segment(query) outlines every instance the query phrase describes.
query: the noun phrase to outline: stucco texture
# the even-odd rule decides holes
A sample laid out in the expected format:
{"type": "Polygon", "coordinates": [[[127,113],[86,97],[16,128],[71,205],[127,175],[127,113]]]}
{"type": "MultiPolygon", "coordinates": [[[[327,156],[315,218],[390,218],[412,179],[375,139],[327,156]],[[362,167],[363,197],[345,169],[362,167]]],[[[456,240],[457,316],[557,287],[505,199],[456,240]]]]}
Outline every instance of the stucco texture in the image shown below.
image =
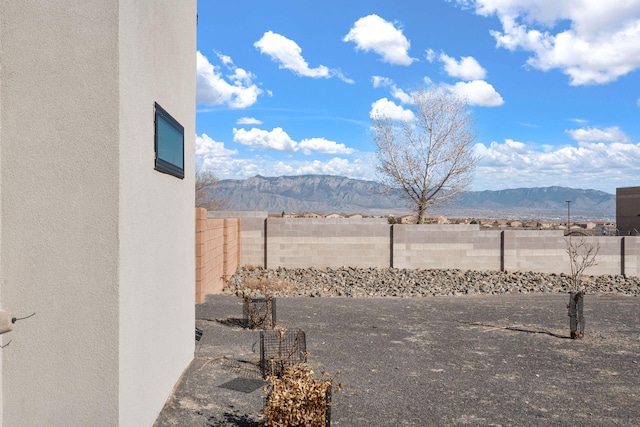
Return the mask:
{"type": "Polygon", "coordinates": [[[0,308],[11,310],[16,315],[37,314],[16,324],[15,330],[3,338],[12,343],[2,350],[2,426],[150,426],[193,353],[193,163],[185,164],[187,178],[182,180],[154,171],[153,139],[154,101],[166,107],[185,126],[185,159],[193,158],[195,71],[195,1],[173,0],[64,0],[15,2],[0,0],[0,246],[0,308]]]}

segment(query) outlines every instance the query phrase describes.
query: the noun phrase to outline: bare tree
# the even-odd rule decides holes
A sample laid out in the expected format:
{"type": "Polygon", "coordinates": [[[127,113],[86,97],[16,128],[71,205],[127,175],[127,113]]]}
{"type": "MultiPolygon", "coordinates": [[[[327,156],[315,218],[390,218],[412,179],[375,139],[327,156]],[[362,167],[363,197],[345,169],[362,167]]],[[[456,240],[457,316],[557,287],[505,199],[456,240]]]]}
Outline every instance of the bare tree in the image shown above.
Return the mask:
{"type": "Polygon", "coordinates": [[[210,171],[197,170],[196,174],[195,187],[196,207],[206,208],[208,210],[224,210],[229,209],[230,205],[228,200],[215,197],[214,194],[219,182],[216,176],[210,171]]]}
{"type": "Polygon", "coordinates": [[[565,238],[566,246],[566,251],[569,257],[570,264],[571,286],[573,292],[577,292],[582,291],[582,280],[585,270],[590,267],[596,265],[596,258],[600,248],[597,242],[595,244],[589,241],[583,236],[572,236],[570,235],[565,238]]]}
{"type": "Polygon", "coordinates": [[[566,245],[566,250],[569,256],[571,273],[570,296],[569,304],[567,305],[570,322],[570,336],[573,340],[584,336],[584,328],[585,324],[583,315],[584,291],[582,287],[582,281],[583,275],[586,269],[596,264],[596,258],[599,251],[599,244],[587,241],[584,235],[577,237],[573,237],[570,235],[565,239],[566,245]]]}
{"type": "Polygon", "coordinates": [[[373,117],[374,141],[376,148],[378,179],[381,184],[390,191],[400,191],[400,195],[416,215],[418,224],[422,222],[427,209],[447,201],[466,190],[470,184],[477,160],[473,153],[473,144],[476,138],[475,121],[471,115],[466,100],[443,89],[433,87],[416,91],[413,95],[413,119],[409,121],[398,121],[379,113],[373,117]]]}

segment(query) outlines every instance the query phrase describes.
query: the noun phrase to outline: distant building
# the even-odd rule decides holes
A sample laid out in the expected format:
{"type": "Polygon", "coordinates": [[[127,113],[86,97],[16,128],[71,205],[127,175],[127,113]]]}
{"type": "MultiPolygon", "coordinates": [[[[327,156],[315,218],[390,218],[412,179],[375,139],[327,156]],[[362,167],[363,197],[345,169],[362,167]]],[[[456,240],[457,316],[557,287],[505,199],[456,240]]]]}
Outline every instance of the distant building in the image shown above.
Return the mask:
{"type": "Polygon", "coordinates": [[[344,216],[340,214],[334,213],[327,215],[326,218],[334,219],[337,218],[344,218],[344,216]]]}
{"type": "Polygon", "coordinates": [[[607,235],[612,236],[617,235],[617,229],[615,225],[607,224],[597,224],[595,230],[595,235],[601,236],[602,235],[607,235]]]}
{"type": "Polygon", "coordinates": [[[576,222],[575,225],[582,228],[586,230],[591,230],[595,229],[596,225],[596,223],[594,222],[576,222]]]}
{"type": "Polygon", "coordinates": [[[415,224],[416,222],[416,217],[413,215],[405,215],[398,218],[397,219],[398,223],[401,224],[415,224]]]}
{"type": "Polygon", "coordinates": [[[616,221],[619,235],[636,235],[640,234],[640,186],[635,187],[617,188],[616,191],[616,221]]]}
{"type": "MultiPolygon", "coordinates": [[[[436,214],[426,215],[422,218],[422,224],[449,224],[451,223],[445,216],[436,214]]],[[[414,215],[405,215],[397,218],[397,223],[404,224],[416,224],[418,218],[414,215]]]]}
{"type": "Polygon", "coordinates": [[[425,215],[423,218],[422,223],[425,224],[449,224],[450,222],[446,217],[442,215],[435,214],[433,215],[425,215]]]}

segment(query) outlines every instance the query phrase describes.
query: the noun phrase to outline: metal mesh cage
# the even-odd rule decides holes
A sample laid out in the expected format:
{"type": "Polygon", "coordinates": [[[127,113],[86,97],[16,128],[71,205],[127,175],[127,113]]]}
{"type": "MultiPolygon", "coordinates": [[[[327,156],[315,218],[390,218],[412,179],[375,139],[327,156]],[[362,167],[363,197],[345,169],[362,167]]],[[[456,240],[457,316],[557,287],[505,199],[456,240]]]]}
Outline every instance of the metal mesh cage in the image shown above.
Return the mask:
{"type": "Polygon", "coordinates": [[[327,389],[325,394],[326,398],[326,402],[325,421],[325,427],[330,427],[331,423],[331,410],[332,400],[331,402],[332,394],[332,383],[327,389]]]}
{"type": "Polygon", "coordinates": [[[306,337],[304,332],[298,328],[294,330],[272,330],[260,332],[260,367],[264,378],[270,374],[280,377],[285,368],[295,363],[306,363],[306,337]]]}
{"type": "Polygon", "coordinates": [[[276,298],[246,298],[243,307],[243,321],[245,326],[251,329],[273,329],[276,323],[276,298]]]}

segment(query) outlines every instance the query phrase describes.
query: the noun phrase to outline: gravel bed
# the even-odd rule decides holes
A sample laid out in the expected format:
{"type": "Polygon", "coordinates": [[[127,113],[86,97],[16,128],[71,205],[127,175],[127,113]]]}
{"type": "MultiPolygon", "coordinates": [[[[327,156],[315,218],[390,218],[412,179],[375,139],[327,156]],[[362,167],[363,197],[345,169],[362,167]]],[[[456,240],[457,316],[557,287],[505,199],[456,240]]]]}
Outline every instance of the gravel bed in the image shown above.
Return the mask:
{"type": "MultiPolygon", "coordinates": [[[[570,284],[570,277],[564,274],[548,274],[533,272],[511,272],[455,270],[407,269],[381,268],[353,268],[349,267],[320,269],[312,268],[287,268],[267,269],[256,267],[242,267],[229,280],[223,293],[234,294],[261,279],[269,279],[268,283],[278,290],[272,290],[273,296],[344,297],[409,297],[448,296],[472,294],[545,293],[568,293],[570,284]]],[[[605,293],[635,296],[640,295],[640,278],[616,275],[584,276],[583,285],[587,294],[605,293]]]]}

